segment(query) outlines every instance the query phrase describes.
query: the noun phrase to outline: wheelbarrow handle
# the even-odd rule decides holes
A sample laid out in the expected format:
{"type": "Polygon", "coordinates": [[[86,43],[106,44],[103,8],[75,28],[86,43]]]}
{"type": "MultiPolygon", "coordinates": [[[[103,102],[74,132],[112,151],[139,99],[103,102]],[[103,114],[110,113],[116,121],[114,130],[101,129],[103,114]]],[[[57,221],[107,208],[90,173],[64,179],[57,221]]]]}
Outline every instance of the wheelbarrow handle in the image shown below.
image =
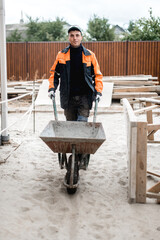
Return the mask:
{"type": "Polygon", "coordinates": [[[96,118],[98,106],[98,101],[99,103],[98,99],[96,100],[95,100],[94,113],[93,118],[93,122],[96,122],[96,118]]]}
{"type": "Polygon", "coordinates": [[[54,112],[54,116],[56,121],[58,121],[58,117],[56,104],[55,97],[52,97],[53,106],[54,112]]]}

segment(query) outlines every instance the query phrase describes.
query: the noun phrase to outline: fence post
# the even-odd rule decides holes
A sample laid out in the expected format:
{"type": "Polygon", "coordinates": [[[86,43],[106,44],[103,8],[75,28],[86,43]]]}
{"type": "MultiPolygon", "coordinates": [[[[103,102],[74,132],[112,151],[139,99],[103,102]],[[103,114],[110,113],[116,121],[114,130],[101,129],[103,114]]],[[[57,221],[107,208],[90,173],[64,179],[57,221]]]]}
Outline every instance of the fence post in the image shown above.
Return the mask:
{"type": "MultiPolygon", "coordinates": [[[[4,0],[0,0],[0,63],[1,81],[1,97],[2,101],[8,100],[7,99],[7,76],[6,51],[6,41],[5,22],[5,11],[4,0]]],[[[8,106],[7,102],[3,102],[5,103],[2,103],[1,118],[1,128],[2,130],[7,128],[8,122],[8,106]]],[[[2,144],[3,142],[7,142],[9,141],[9,137],[8,132],[7,130],[3,132],[1,138],[2,144]]]]}

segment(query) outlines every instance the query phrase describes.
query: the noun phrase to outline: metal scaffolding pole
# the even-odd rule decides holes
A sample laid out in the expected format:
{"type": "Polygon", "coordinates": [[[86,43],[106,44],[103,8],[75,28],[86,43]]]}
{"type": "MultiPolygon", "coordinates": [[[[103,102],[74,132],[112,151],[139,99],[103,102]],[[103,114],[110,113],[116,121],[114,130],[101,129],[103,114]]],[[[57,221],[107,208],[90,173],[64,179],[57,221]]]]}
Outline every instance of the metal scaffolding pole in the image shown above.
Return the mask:
{"type": "MultiPolygon", "coordinates": [[[[1,80],[1,99],[2,101],[6,101],[7,99],[7,74],[6,55],[6,40],[5,21],[5,0],[0,0],[0,70],[1,76],[0,74],[1,80]]],[[[4,103],[2,103],[1,110],[1,128],[2,130],[7,128],[8,122],[8,103],[6,102],[4,103]]],[[[9,141],[9,137],[8,132],[6,129],[2,134],[1,138],[2,142],[7,142],[9,141]]]]}

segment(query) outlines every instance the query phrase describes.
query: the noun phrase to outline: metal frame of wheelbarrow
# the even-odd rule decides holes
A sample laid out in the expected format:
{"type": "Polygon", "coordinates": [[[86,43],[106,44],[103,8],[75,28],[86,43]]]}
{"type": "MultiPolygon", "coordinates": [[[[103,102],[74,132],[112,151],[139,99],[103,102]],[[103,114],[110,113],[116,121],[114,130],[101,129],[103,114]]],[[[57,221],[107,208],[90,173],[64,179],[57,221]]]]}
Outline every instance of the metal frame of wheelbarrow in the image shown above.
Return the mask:
{"type": "MultiPolygon", "coordinates": [[[[90,122],[82,122],[58,121],[58,118],[56,106],[55,99],[53,99],[53,104],[55,120],[50,122],[41,134],[41,139],[49,146],[51,150],[58,153],[63,156],[67,153],[72,153],[72,158],[71,155],[68,161],[71,168],[69,173],[70,175],[70,179],[66,181],[66,175],[64,180],[64,184],[67,188],[68,193],[75,193],[78,185],[78,178],[76,184],[74,180],[77,163],[77,153],[88,154],[93,154],[105,140],[105,136],[103,128],[101,123],[96,123],[96,115],[97,113],[98,99],[95,103],[93,120],[94,124],[90,122]],[[73,129],[74,134],[75,133],[73,137],[70,133],[73,129]],[[79,127],[81,131],[83,132],[77,132],[79,127]],[[67,132],[63,131],[66,129],[67,132]],[[55,132],[58,131],[60,132],[55,132]]],[[[67,164],[67,158],[66,160],[65,164],[67,164]]],[[[68,165],[67,168],[68,171],[68,165]]]]}

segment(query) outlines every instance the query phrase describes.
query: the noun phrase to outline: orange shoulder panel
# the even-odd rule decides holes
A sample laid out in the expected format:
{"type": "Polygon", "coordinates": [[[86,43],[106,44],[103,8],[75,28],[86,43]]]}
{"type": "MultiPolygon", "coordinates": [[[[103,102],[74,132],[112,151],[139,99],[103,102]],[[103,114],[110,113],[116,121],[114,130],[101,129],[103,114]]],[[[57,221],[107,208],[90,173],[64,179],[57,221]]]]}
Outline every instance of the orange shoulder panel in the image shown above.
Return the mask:
{"type": "Polygon", "coordinates": [[[51,68],[50,72],[51,74],[49,80],[49,89],[52,88],[54,88],[54,80],[55,70],[58,63],[58,62],[62,64],[66,64],[67,63],[65,62],[70,60],[70,50],[66,53],[62,53],[61,51],[59,52],[58,53],[56,57],[56,59],[52,67],[51,68]]]}

